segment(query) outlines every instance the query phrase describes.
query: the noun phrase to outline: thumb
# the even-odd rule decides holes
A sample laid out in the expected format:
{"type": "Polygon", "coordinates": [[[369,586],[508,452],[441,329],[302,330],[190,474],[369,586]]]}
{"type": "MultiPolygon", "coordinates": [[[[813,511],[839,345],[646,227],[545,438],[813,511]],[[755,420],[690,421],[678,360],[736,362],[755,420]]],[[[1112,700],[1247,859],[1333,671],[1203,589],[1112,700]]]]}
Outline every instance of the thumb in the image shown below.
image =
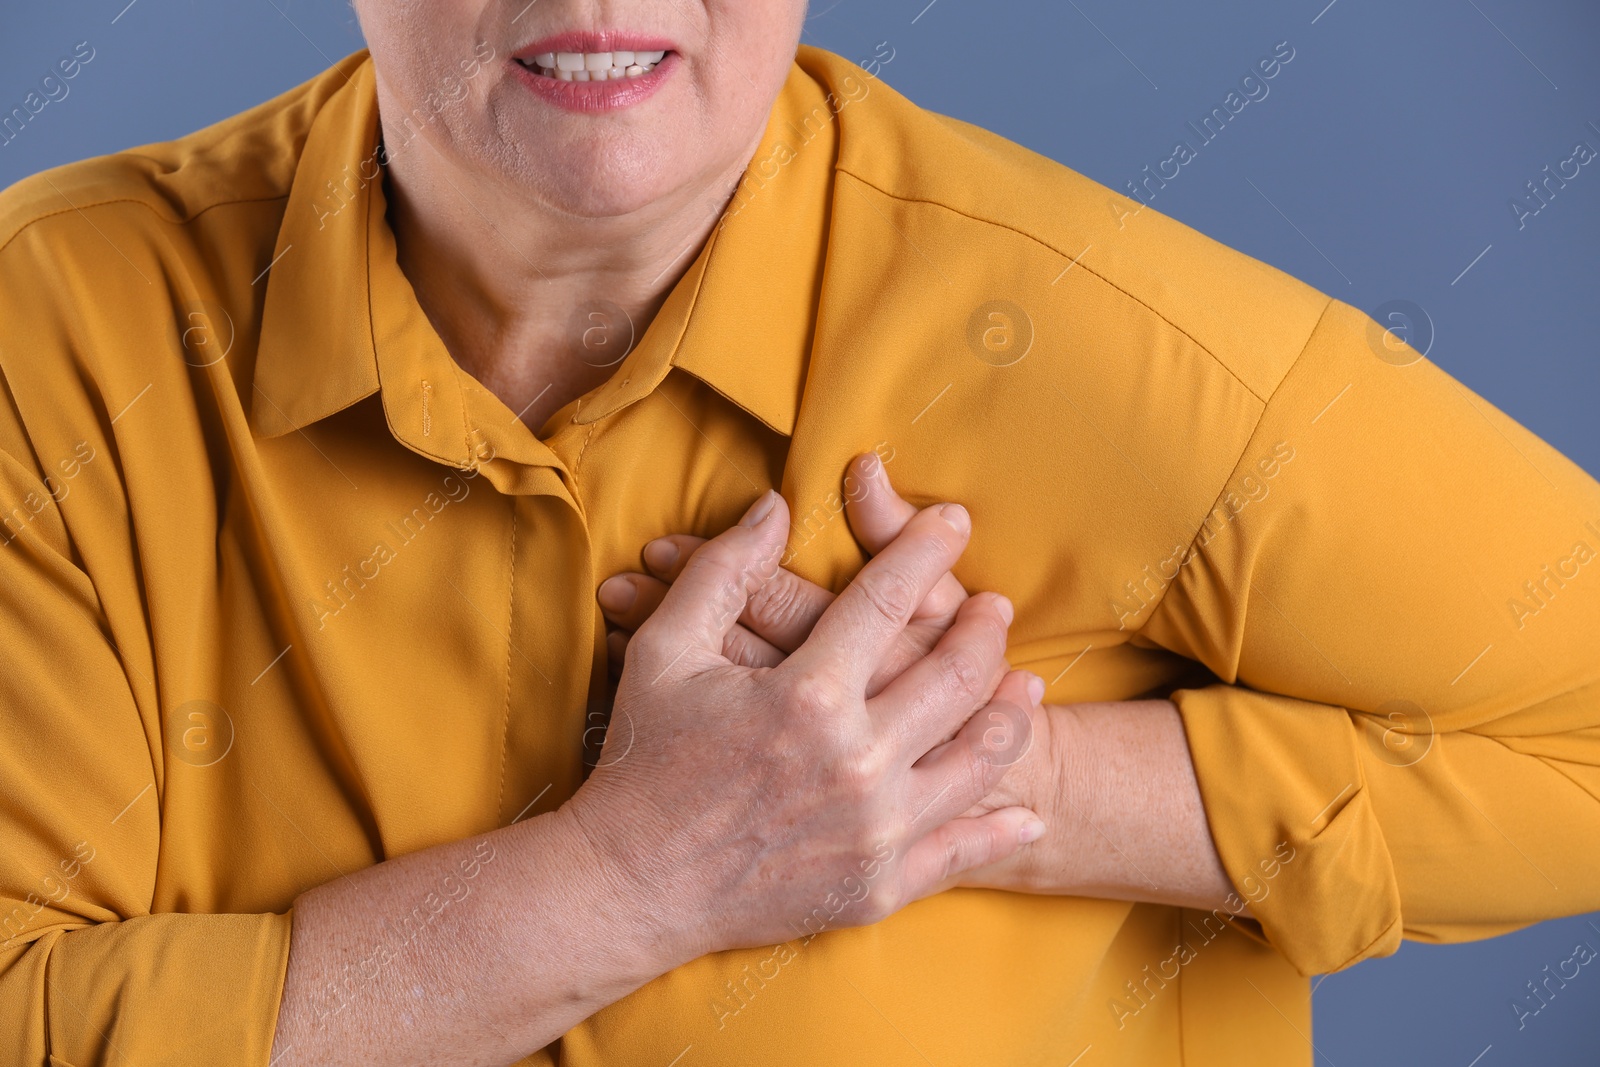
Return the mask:
{"type": "MultiPolygon", "coordinates": [[[[877,555],[899,536],[909,521],[920,509],[903,499],[893,487],[880,457],[875,453],[865,453],[858,456],[848,465],[845,478],[847,520],[857,541],[871,555],[877,555]]],[[[948,626],[960,604],[966,599],[966,591],[952,573],[947,573],[937,583],[917,611],[917,619],[941,626],[948,626]]]]}
{"type": "Polygon", "coordinates": [[[707,542],[693,554],[654,612],[629,642],[629,664],[642,659],[642,668],[656,677],[692,649],[699,649],[721,659],[726,636],[733,630],[750,597],[779,573],[779,563],[787,535],[789,511],[780,494],[768,489],[747,511],[739,523],[707,542]]]}
{"type": "Polygon", "coordinates": [[[847,468],[845,479],[847,519],[858,541],[870,554],[876,555],[895,539],[918,509],[900,497],[891,484],[881,459],[876,453],[865,453],[855,458],[847,468]]]}

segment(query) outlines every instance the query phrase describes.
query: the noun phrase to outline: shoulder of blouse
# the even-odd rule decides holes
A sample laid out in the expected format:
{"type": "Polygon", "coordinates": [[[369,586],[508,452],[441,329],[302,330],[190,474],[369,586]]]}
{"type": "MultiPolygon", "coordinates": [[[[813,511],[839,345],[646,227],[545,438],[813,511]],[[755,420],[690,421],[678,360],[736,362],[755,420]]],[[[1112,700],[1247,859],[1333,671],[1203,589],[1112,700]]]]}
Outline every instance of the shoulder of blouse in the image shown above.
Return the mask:
{"type": "Polygon", "coordinates": [[[21,233],[50,219],[106,205],[128,205],[147,209],[155,219],[181,225],[222,204],[283,199],[288,195],[302,147],[318,110],[347,80],[347,73],[367,57],[364,49],[276,97],[176,139],[143,145],[51,168],[23,179],[0,192],[0,251],[10,246],[21,233]]]}
{"type": "Polygon", "coordinates": [[[270,254],[306,138],[318,113],[368,55],[362,50],[276,97],[179,138],[85,159],[38,172],[0,191],[0,320],[7,324],[0,342],[0,450],[24,460],[63,413],[38,398],[52,396],[103,405],[122,398],[95,397],[133,361],[174,362],[169,352],[142,351],[156,346],[111,343],[143,327],[168,332],[183,307],[199,307],[223,293],[250,293],[252,280],[270,254]]]}
{"type": "Polygon", "coordinates": [[[970,123],[921,108],[848,59],[803,46],[796,61],[841,100],[871,102],[839,107],[840,145],[836,169],[894,199],[938,204],[953,214],[1026,236],[1106,285],[1108,299],[1129,302],[1128,313],[1139,313],[1139,305],[1162,318],[1218,360],[1259,399],[1268,399],[1302,350],[1330,301],[1330,297],[1280,270],[1225,245],[1063,165],[970,123]]]}

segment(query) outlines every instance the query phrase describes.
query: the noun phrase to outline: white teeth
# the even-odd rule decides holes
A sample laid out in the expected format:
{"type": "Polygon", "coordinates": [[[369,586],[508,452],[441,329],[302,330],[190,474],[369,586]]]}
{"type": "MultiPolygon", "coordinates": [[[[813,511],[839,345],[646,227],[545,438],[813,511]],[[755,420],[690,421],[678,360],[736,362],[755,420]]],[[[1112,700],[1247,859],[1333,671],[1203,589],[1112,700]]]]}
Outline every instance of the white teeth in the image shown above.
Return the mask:
{"type": "Polygon", "coordinates": [[[524,64],[546,76],[565,81],[610,81],[639,77],[651,71],[665,56],[665,51],[640,52],[615,51],[602,53],[543,53],[535,55],[531,61],[523,60],[524,64]]]}

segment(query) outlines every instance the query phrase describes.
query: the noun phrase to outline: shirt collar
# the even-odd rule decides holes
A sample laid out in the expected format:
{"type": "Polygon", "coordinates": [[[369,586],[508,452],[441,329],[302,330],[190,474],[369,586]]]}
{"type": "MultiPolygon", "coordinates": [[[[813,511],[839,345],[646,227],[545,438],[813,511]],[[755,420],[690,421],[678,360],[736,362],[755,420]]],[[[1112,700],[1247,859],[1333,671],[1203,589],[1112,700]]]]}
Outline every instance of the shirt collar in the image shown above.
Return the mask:
{"type": "MultiPolygon", "coordinates": [[[[409,448],[456,467],[472,467],[476,448],[460,371],[433,330],[398,264],[377,159],[378,117],[373,64],[365,50],[349,55],[313,83],[302,107],[315,109],[292,183],[267,282],[250,417],[257,436],[272,437],[298,430],[379,391],[390,430],[409,448]]],[[[793,433],[818,308],[838,146],[837,122],[816,122],[835,98],[808,70],[804,46],[775,103],[766,131],[732,203],[631,354],[603,386],[578,406],[577,422],[594,422],[649,394],[674,366],[693,375],[778,433],[793,433]]]]}

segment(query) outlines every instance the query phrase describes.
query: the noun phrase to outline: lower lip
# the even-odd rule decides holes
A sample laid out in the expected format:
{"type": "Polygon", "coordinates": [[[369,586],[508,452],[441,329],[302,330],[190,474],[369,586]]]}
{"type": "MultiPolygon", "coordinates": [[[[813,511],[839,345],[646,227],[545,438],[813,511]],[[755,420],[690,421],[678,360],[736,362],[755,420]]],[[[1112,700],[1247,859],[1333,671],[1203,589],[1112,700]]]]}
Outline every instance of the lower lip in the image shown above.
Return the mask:
{"type": "Polygon", "coordinates": [[[547,101],[570,111],[590,113],[612,111],[634,106],[653,95],[677,66],[678,54],[670,52],[648,72],[639,76],[601,82],[566,81],[536,73],[514,59],[508,60],[514,73],[528,88],[547,101]]]}

